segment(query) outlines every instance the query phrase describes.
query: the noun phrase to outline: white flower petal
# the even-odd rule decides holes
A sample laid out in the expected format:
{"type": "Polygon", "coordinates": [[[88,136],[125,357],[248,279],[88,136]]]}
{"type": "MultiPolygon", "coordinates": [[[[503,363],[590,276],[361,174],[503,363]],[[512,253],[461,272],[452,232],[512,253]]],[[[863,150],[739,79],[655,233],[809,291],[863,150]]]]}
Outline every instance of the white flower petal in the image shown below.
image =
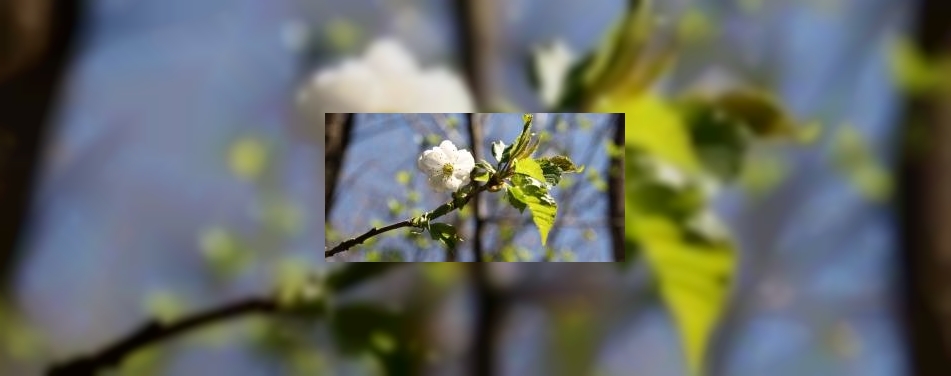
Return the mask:
{"type": "Polygon", "coordinates": [[[441,171],[442,166],[450,162],[449,158],[445,154],[442,149],[436,148],[424,151],[418,160],[418,166],[421,171],[429,173],[430,171],[437,170],[441,171]]]}
{"type": "Polygon", "coordinates": [[[535,55],[534,64],[539,77],[539,89],[542,100],[548,106],[556,105],[563,92],[565,79],[576,59],[574,54],[563,40],[557,40],[549,46],[535,48],[535,55]]]}
{"type": "Polygon", "coordinates": [[[475,164],[474,159],[471,153],[466,150],[460,150],[455,153],[453,165],[454,165],[454,170],[459,171],[463,171],[467,176],[474,168],[475,164]]]}
{"type": "Polygon", "coordinates": [[[414,75],[418,74],[418,67],[416,61],[407,49],[395,38],[387,37],[375,41],[369,46],[364,55],[364,60],[370,68],[387,76],[414,75]]]}
{"type": "Polygon", "coordinates": [[[445,179],[445,187],[446,187],[448,191],[450,191],[454,192],[460,188],[463,184],[462,180],[457,178],[454,176],[449,176],[449,177],[445,179]]]}
{"type": "Polygon", "coordinates": [[[445,140],[440,143],[439,147],[445,154],[451,162],[457,151],[456,147],[450,140],[445,140]]]}
{"type": "MultiPolygon", "coordinates": [[[[305,113],[320,114],[328,112],[474,112],[474,102],[467,86],[459,76],[444,68],[421,69],[409,51],[394,38],[384,38],[373,42],[359,59],[348,59],[333,67],[319,69],[298,93],[298,104],[305,113]]],[[[322,115],[313,117],[320,119],[322,115]]]]}

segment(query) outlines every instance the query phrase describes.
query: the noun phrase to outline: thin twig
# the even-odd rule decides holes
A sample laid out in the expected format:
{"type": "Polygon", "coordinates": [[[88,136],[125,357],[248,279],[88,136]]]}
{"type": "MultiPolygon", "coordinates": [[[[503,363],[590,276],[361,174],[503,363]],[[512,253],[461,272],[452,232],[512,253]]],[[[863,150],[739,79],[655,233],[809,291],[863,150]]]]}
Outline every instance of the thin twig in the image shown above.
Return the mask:
{"type": "MultiPolygon", "coordinates": [[[[408,219],[379,228],[374,227],[362,235],[347,240],[330,249],[325,250],[325,259],[348,250],[354,246],[361,244],[368,239],[377,235],[400,228],[413,226],[412,219],[408,219]]],[[[451,212],[464,206],[476,195],[487,188],[492,184],[486,184],[482,186],[478,186],[466,195],[457,200],[453,199],[437,208],[423,215],[430,220],[433,220],[451,212]]]]}

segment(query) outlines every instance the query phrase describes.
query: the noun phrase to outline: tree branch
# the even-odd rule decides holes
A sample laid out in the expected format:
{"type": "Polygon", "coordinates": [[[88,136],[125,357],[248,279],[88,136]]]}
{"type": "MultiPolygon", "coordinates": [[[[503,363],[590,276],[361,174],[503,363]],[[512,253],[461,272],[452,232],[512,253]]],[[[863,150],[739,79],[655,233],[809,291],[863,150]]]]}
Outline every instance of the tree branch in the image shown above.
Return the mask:
{"type": "Polygon", "coordinates": [[[47,372],[47,376],[79,376],[94,375],[101,370],[116,366],[129,355],[140,349],[189,331],[212,323],[252,314],[274,313],[280,311],[280,307],[275,300],[268,298],[252,298],[202,312],[170,324],[164,324],[158,321],[151,321],[142,326],[127,337],[95,354],[67,361],[54,366],[47,372]]]}
{"type": "MultiPolygon", "coordinates": [[[[347,240],[330,249],[325,250],[325,259],[348,250],[354,246],[361,244],[368,239],[377,235],[400,228],[412,226],[413,219],[409,219],[385,226],[381,228],[373,228],[361,235],[347,240]]],[[[430,220],[433,220],[451,212],[464,206],[476,195],[490,186],[490,184],[486,184],[482,186],[478,186],[466,195],[458,199],[454,199],[427,213],[422,214],[430,220]]]]}

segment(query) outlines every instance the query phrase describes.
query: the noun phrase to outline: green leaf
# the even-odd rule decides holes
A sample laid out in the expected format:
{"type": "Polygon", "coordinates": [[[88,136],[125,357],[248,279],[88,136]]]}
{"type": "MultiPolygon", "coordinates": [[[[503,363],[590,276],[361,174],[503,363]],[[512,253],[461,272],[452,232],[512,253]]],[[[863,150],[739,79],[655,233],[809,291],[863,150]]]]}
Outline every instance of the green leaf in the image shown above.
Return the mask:
{"type": "Polygon", "coordinates": [[[519,160],[515,167],[515,173],[522,174],[534,178],[540,181],[545,181],[547,180],[541,167],[537,161],[533,159],[523,159],[519,160]]]}
{"type": "Polygon", "coordinates": [[[709,340],[726,303],[736,264],[736,256],[731,246],[725,243],[715,244],[688,241],[676,224],[662,217],[639,216],[627,222],[628,229],[637,233],[637,239],[646,256],[647,261],[657,278],[663,300],[678,324],[681,337],[692,375],[700,375],[704,365],[703,361],[709,340]]]}
{"type": "Polygon", "coordinates": [[[525,211],[523,210],[527,207],[525,203],[516,198],[511,191],[511,187],[506,190],[505,198],[507,202],[508,202],[516,209],[521,213],[525,211]]]}
{"type": "Polygon", "coordinates": [[[472,178],[476,181],[481,182],[487,182],[496,171],[486,160],[481,160],[476,164],[476,168],[473,173],[474,177],[472,178]]]}
{"type": "Polygon", "coordinates": [[[381,275],[396,267],[399,264],[388,264],[350,263],[345,266],[337,269],[328,276],[326,282],[327,288],[331,291],[339,292],[381,275]]]}
{"type": "Polygon", "coordinates": [[[783,107],[777,98],[771,94],[761,90],[746,88],[726,92],[712,97],[696,96],[690,96],[682,101],[682,107],[687,116],[688,122],[692,123],[695,115],[711,118],[712,122],[728,125],[744,127],[754,135],[760,137],[794,138],[798,136],[796,123],[783,107]]]}
{"type": "MultiPolygon", "coordinates": [[[[500,166],[508,163],[514,159],[517,159],[524,154],[525,151],[530,148],[530,145],[533,134],[530,132],[532,124],[533,118],[532,114],[523,114],[523,129],[519,136],[517,137],[515,142],[504,149],[502,154],[502,158],[500,162],[500,166]]],[[[533,146],[537,148],[537,140],[533,146]]]]}
{"type": "Polygon", "coordinates": [[[411,340],[414,327],[407,314],[381,308],[378,304],[356,303],[337,308],[333,314],[329,325],[337,348],[345,354],[354,355],[372,354],[379,360],[385,371],[386,376],[419,374],[418,366],[422,361],[426,348],[411,340]]]}
{"type": "Polygon", "coordinates": [[[506,148],[506,144],[500,140],[492,143],[492,152],[493,156],[498,162],[502,162],[503,154],[506,148]]]}
{"type": "Polygon", "coordinates": [[[579,173],[584,171],[584,166],[576,166],[567,156],[556,156],[554,157],[536,159],[542,171],[544,179],[538,179],[545,181],[552,186],[556,186],[561,180],[562,173],[579,173]]]}
{"type": "Polygon", "coordinates": [[[433,240],[437,240],[442,242],[451,248],[455,247],[457,242],[463,241],[463,239],[458,236],[456,228],[450,224],[442,223],[430,223],[429,228],[430,235],[433,240]]]}
{"type": "Polygon", "coordinates": [[[531,212],[533,221],[538,229],[541,239],[541,243],[544,247],[547,241],[547,237],[550,230],[554,223],[557,211],[557,205],[553,197],[551,197],[543,183],[533,178],[526,177],[522,179],[513,179],[513,183],[517,184],[510,187],[509,191],[511,198],[525,204],[531,212]]]}
{"type": "Polygon", "coordinates": [[[634,130],[625,133],[625,147],[634,150],[639,150],[673,165],[686,173],[695,173],[700,170],[700,163],[692,144],[691,135],[680,113],[675,108],[655,95],[641,95],[619,98],[609,102],[603,102],[596,112],[625,112],[625,124],[635,125],[634,130]]]}

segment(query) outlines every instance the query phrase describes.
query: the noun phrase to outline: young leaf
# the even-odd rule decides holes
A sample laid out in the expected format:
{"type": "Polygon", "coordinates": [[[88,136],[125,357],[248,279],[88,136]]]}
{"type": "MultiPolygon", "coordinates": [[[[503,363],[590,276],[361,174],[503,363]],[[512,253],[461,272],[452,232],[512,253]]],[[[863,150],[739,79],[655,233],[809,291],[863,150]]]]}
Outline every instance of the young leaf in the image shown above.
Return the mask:
{"type": "Polygon", "coordinates": [[[557,204],[545,188],[540,188],[545,184],[532,178],[512,179],[517,185],[508,188],[512,198],[525,204],[531,212],[533,221],[538,229],[540,234],[542,247],[546,245],[548,234],[554,223],[557,211],[557,204]]]}
{"type": "Polygon", "coordinates": [[[560,182],[562,173],[576,173],[584,171],[584,166],[575,166],[573,162],[568,157],[562,156],[554,156],[556,157],[544,158],[536,159],[542,171],[544,179],[538,179],[546,181],[550,186],[555,186],[560,182]]]}
{"type": "Polygon", "coordinates": [[[455,247],[456,243],[464,240],[458,236],[456,228],[450,224],[442,223],[430,223],[429,230],[432,239],[440,241],[447,245],[449,247],[455,247]]]}
{"type": "Polygon", "coordinates": [[[635,234],[635,241],[644,252],[647,261],[657,277],[664,302],[677,322],[687,357],[691,375],[700,375],[703,368],[703,358],[708,348],[709,339],[726,303],[736,263],[736,257],[732,246],[727,243],[707,244],[688,241],[679,227],[667,218],[641,215],[626,219],[626,232],[635,234]]]}
{"type": "Polygon", "coordinates": [[[476,169],[473,170],[473,180],[480,182],[486,182],[490,179],[491,175],[495,174],[496,172],[495,168],[491,166],[488,162],[484,160],[480,160],[476,165],[476,169]]]}
{"type": "Polygon", "coordinates": [[[518,162],[515,168],[516,173],[525,175],[536,179],[540,181],[545,181],[547,180],[541,167],[537,161],[533,159],[523,159],[518,162]]]}
{"type": "Polygon", "coordinates": [[[531,131],[530,133],[533,117],[530,113],[523,116],[523,129],[519,136],[517,137],[515,142],[504,149],[500,166],[505,164],[514,159],[518,159],[529,146],[532,136],[531,131]]]}
{"type": "Polygon", "coordinates": [[[521,213],[523,212],[527,205],[514,196],[509,188],[506,192],[505,197],[506,201],[521,213]]]}

